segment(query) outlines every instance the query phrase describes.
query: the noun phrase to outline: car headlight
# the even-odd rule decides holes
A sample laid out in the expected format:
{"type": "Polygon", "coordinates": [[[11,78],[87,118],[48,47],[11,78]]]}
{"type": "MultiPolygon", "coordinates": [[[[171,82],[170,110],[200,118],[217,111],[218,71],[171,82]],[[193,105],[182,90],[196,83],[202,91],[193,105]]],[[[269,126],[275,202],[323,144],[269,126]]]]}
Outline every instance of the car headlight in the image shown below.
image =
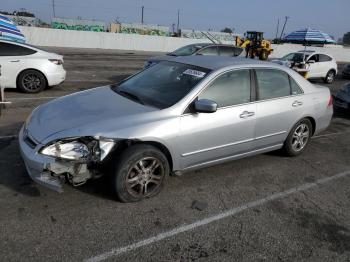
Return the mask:
{"type": "Polygon", "coordinates": [[[99,137],[82,137],[80,138],[74,138],[61,140],[49,145],[43,147],[40,151],[41,154],[53,157],[70,160],[81,160],[102,161],[110,152],[116,144],[116,140],[99,137]]]}
{"type": "Polygon", "coordinates": [[[85,158],[89,156],[90,155],[90,151],[88,147],[83,143],[76,141],[64,142],[60,141],[62,142],[57,142],[48,146],[44,147],[40,152],[41,154],[54,157],[71,160],[80,160],[85,158]]]}

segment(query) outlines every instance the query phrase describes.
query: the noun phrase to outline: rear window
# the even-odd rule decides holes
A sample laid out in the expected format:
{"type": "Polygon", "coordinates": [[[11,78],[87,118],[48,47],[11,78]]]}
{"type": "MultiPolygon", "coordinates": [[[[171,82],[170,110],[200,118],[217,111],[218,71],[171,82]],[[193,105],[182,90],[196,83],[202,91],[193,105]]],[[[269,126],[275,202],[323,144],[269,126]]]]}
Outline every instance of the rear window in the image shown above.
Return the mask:
{"type": "Polygon", "coordinates": [[[37,51],[15,44],[7,43],[0,42],[0,56],[21,56],[30,55],[36,53],[37,51]]]}

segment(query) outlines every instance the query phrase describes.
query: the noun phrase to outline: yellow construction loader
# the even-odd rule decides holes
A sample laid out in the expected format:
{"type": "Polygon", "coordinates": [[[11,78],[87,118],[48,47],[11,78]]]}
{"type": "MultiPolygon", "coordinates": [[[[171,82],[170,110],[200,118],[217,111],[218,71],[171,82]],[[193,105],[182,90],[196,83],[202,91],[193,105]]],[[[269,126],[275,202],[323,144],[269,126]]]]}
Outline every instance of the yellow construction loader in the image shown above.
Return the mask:
{"type": "Polygon", "coordinates": [[[253,59],[257,57],[261,60],[267,60],[269,56],[273,51],[271,47],[271,42],[263,38],[263,32],[249,31],[245,33],[245,38],[243,39],[237,36],[236,39],[236,46],[243,48],[245,48],[247,58],[249,57],[253,59]]]}

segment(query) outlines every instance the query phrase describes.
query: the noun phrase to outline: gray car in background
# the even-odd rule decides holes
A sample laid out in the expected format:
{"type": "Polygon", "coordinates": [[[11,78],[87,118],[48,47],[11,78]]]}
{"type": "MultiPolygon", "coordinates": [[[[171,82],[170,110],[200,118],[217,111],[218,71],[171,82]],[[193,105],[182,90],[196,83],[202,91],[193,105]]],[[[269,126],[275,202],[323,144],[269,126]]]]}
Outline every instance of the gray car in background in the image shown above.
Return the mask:
{"type": "Polygon", "coordinates": [[[175,56],[173,57],[182,56],[192,56],[196,55],[211,56],[223,56],[234,57],[238,56],[243,52],[243,48],[232,45],[223,44],[207,43],[199,43],[195,44],[192,44],[184,46],[174,51],[163,56],[153,57],[148,60],[145,64],[145,68],[146,68],[159,62],[159,61],[166,60],[168,56],[175,56]]]}
{"type": "Polygon", "coordinates": [[[62,191],[62,183],[67,182],[75,186],[82,185],[87,181],[107,174],[112,187],[119,199],[124,202],[138,201],[155,195],[160,192],[167,176],[206,167],[249,156],[280,149],[290,156],[296,156],[304,151],[312,136],[327,128],[330,123],[333,111],[331,94],[328,88],[314,85],[289,68],[271,63],[247,59],[211,56],[192,56],[178,57],[168,56],[167,60],[146,69],[117,84],[88,90],[56,99],[35,109],[28,118],[19,135],[20,150],[29,174],[36,182],[58,191],[62,191]]]}

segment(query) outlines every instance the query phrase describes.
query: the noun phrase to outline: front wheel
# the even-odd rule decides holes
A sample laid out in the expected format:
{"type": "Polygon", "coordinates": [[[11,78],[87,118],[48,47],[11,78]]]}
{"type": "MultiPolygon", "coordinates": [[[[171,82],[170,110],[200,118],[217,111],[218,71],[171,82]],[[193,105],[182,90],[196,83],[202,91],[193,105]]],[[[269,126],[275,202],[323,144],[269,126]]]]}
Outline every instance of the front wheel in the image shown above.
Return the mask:
{"type": "Polygon", "coordinates": [[[300,121],[293,127],[284,143],[283,150],[288,156],[296,156],[301,154],[305,149],[307,145],[308,144],[312,134],[312,125],[309,119],[304,119],[300,121]]]}
{"type": "Polygon", "coordinates": [[[332,70],[328,71],[328,72],[325,78],[324,77],[324,82],[328,84],[330,84],[334,81],[335,77],[335,73],[334,70],[332,70]]]}
{"type": "Polygon", "coordinates": [[[112,182],[116,195],[121,202],[136,202],[157,195],[161,190],[164,184],[166,178],[169,174],[170,170],[168,161],[165,155],[161,151],[154,147],[149,145],[133,145],[123,152],[118,162],[114,164],[114,169],[112,177],[112,182]]]}

